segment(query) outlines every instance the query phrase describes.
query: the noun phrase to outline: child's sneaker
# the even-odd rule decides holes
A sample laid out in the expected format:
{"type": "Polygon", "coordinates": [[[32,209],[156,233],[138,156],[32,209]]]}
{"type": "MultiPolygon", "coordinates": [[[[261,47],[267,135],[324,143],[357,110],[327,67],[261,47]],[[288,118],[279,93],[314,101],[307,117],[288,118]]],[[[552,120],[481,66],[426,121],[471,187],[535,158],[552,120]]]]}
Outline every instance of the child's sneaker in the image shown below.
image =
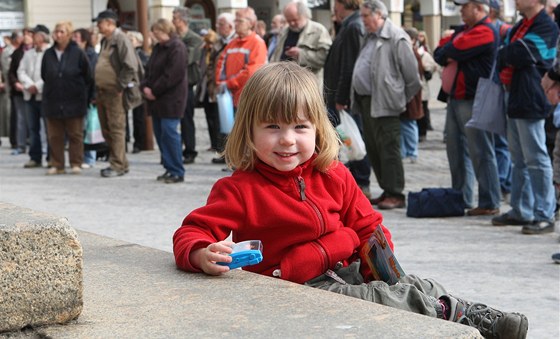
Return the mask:
{"type": "Polygon", "coordinates": [[[443,296],[442,299],[445,299],[450,307],[449,320],[473,327],[478,329],[481,335],[488,339],[492,338],[525,339],[527,335],[528,327],[528,321],[525,315],[517,313],[509,313],[500,311],[489,307],[483,304],[465,301],[451,296],[443,296]]]}

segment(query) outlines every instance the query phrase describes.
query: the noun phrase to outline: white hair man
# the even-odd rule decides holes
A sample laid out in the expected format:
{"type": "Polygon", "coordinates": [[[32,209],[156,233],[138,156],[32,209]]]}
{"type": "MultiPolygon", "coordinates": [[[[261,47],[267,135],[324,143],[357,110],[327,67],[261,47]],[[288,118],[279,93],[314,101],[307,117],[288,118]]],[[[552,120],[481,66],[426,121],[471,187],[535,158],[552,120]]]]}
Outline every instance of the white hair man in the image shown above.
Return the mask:
{"type": "Polygon", "coordinates": [[[321,24],[310,20],[311,13],[306,4],[300,1],[293,1],[284,6],[283,13],[288,26],[284,29],[279,37],[277,45],[274,52],[270,58],[270,62],[289,60],[297,62],[300,66],[308,68],[316,75],[318,82],[322,84],[324,63],[331,45],[332,41],[327,29],[321,24]]]}

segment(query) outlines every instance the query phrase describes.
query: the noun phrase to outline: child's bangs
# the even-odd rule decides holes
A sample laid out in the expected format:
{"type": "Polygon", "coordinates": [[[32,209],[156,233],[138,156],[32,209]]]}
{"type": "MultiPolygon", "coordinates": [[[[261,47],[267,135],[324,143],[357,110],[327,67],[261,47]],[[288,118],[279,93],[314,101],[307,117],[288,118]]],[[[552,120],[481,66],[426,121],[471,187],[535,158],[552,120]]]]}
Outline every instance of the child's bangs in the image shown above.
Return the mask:
{"type": "Polygon", "coordinates": [[[309,113],[311,110],[310,103],[314,100],[311,100],[308,90],[305,85],[302,84],[301,79],[297,79],[295,74],[286,74],[284,81],[276,81],[267,88],[265,87],[261,88],[258,94],[261,105],[256,105],[257,109],[255,113],[255,118],[257,123],[270,122],[276,122],[291,123],[301,121],[300,112],[306,118],[315,123],[309,113]]]}

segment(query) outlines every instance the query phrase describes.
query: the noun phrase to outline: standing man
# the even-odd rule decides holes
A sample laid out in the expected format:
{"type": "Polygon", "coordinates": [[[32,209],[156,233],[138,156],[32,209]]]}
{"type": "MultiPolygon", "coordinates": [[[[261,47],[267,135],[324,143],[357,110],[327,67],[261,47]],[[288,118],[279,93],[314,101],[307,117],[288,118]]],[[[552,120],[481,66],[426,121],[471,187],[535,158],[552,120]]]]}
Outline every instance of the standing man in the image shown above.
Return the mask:
{"type": "MultiPolygon", "coordinates": [[[[339,110],[346,110],[351,114],[362,132],[363,128],[362,119],[359,114],[353,114],[350,110],[351,104],[350,99],[353,70],[360,51],[360,46],[364,37],[364,28],[358,11],[363,0],[336,0],[334,4],[334,10],[336,18],[340,25],[327,56],[324,67],[324,94],[330,120],[336,126],[339,122],[339,110]]],[[[347,164],[358,185],[367,197],[371,200],[370,185],[371,168],[367,157],[359,161],[352,161],[347,164]]]]}
{"type": "MultiPolygon", "coordinates": [[[[30,160],[24,164],[24,168],[33,168],[42,167],[43,145],[41,138],[41,122],[43,119],[43,115],[41,111],[41,106],[43,87],[44,83],[41,77],[41,70],[42,60],[44,53],[49,46],[50,39],[49,36],[50,32],[46,26],[39,24],[33,30],[33,47],[25,52],[17,70],[18,83],[16,83],[14,87],[23,91],[24,107],[30,141],[29,155],[30,160]]],[[[48,145],[47,147],[47,159],[48,157],[48,145]]]]}
{"type": "Polygon", "coordinates": [[[558,27],[547,14],[545,10],[546,0],[517,0],[516,5],[517,9],[523,17],[511,30],[505,43],[498,53],[498,66],[500,70],[500,78],[507,90],[508,140],[513,165],[512,174],[511,210],[491,220],[494,225],[523,225],[522,232],[526,234],[538,234],[554,232],[554,211],[556,203],[553,185],[553,178],[551,162],[546,147],[544,124],[552,109],[545,92],[540,84],[545,72],[551,68],[556,54],[556,45],[558,37],[558,27]]]}
{"type": "MultiPolygon", "coordinates": [[[[214,45],[207,68],[207,78],[208,76],[207,91],[208,99],[209,103],[204,103],[211,105],[214,112],[212,116],[213,123],[210,125],[214,126],[215,133],[217,134],[217,139],[216,143],[217,147],[216,151],[220,154],[223,150],[225,145],[225,135],[220,132],[220,125],[219,116],[216,99],[216,95],[218,91],[218,87],[216,85],[216,64],[224,49],[236,36],[235,29],[235,16],[231,13],[226,12],[219,15],[217,21],[217,28],[218,38],[214,45]]],[[[225,160],[223,156],[212,158],[211,162],[215,164],[225,164],[225,160]]]]}
{"type": "Polygon", "coordinates": [[[417,94],[421,87],[417,62],[407,33],[387,18],[388,12],[384,3],[379,0],[365,0],[360,9],[360,15],[368,35],[354,66],[352,86],[354,92],[353,111],[361,114],[363,120],[366,149],[377,180],[383,192],[378,201],[378,209],[404,208],[406,206],[404,194],[404,171],[400,148],[400,114],[406,110],[406,104],[417,94]]]}
{"type": "Polygon", "coordinates": [[[301,66],[310,69],[315,75],[319,83],[322,84],[323,76],[323,68],[332,40],[326,28],[321,24],[310,20],[311,13],[306,3],[299,1],[292,1],[285,6],[283,11],[288,27],[284,29],[278,39],[277,47],[269,60],[272,62],[290,60],[297,62],[301,66]]]}
{"type": "Polygon", "coordinates": [[[185,148],[183,152],[183,164],[192,164],[197,156],[195,135],[194,112],[196,99],[194,94],[193,87],[200,81],[200,71],[199,64],[203,42],[201,37],[197,34],[189,29],[189,10],[185,7],[178,7],[173,10],[173,15],[172,22],[176,29],[178,34],[187,48],[187,58],[186,62],[188,83],[187,104],[184,116],[181,121],[181,134],[185,148]]]}
{"type": "Polygon", "coordinates": [[[126,155],[125,139],[126,133],[126,111],[139,105],[142,99],[140,93],[138,71],[139,63],[133,46],[130,40],[117,26],[117,14],[110,10],[100,12],[96,19],[99,31],[103,36],[101,43],[101,49],[95,71],[95,82],[97,90],[96,100],[98,109],[98,113],[103,135],[109,149],[109,158],[110,166],[100,171],[102,177],[110,177],[121,176],[129,172],[129,165],[126,155]]]}
{"type": "Polygon", "coordinates": [[[465,124],[471,119],[474,99],[478,82],[480,77],[488,78],[494,61],[499,40],[497,30],[488,17],[489,9],[489,0],[455,0],[455,4],[461,5],[461,15],[464,25],[458,29],[450,36],[441,40],[438,47],[434,52],[434,58],[438,64],[445,66],[449,62],[453,60],[458,63],[457,72],[447,103],[446,129],[447,133],[446,147],[452,180],[452,187],[463,192],[465,205],[471,207],[473,202],[474,175],[478,182],[478,206],[467,211],[468,216],[494,215],[499,213],[500,201],[500,184],[494,147],[494,140],[493,133],[474,128],[465,128],[465,124]]]}
{"type": "Polygon", "coordinates": [[[274,52],[277,46],[278,42],[278,37],[285,27],[286,21],[282,14],[278,14],[273,17],[271,24],[271,30],[265,35],[264,39],[268,49],[268,58],[270,59],[274,52]]]}

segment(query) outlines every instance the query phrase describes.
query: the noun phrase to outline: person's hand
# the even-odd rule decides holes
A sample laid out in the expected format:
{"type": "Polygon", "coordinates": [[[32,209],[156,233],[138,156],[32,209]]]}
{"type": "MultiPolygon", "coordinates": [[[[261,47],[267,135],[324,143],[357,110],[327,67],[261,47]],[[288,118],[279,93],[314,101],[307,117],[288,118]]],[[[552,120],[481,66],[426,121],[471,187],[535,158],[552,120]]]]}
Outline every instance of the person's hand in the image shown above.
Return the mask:
{"type": "Polygon", "coordinates": [[[545,74],[541,80],[541,86],[542,86],[545,93],[555,84],[555,81],[550,78],[547,72],[545,74]]]}
{"type": "Polygon", "coordinates": [[[156,100],[156,97],[154,96],[152,91],[151,88],[147,87],[144,87],[143,92],[146,99],[151,100],[156,100]]]}
{"type": "Polygon", "coordinates": [[[336,102],[335,107],[337,111],[347,110],[348,108],[348,106],[346,105],[344,105],[337,103],[336,102]]]}
{"type": "Polygon", "coordinates": [[[15,90],[19,92],[22,92],[24,89],[23,85],[19,82],[16,82],[14,85],[15,90]]]}
{"type": "Polygon", "coordinates": [[[191,262],[200,268],[204,273],[211,275],[220,275],[230,270],[228,266],[224,266],[216,264],[218,262],[224,262],[228,263],[232,261],[232,257],[227,254],[232,253],[232,247],[234,243],[230,241],[222,241],[213,243],[204,248],[193,251],[190,255],[191,262]]]}
{"type": "Polygon", "coordinates": [[[228,88],[227,89],[227,85],[226,82],[218,82],[218,93],[222,94],[225,93],[228,88]]]}
{"type": "Polygon", "coordinates": [[[546,93],[547,98],[552,105],[557,105],[560,101],[560,83],[555,81],[554,85],[544,92],[546,93]]]}
{"type": "Polygon", "coordinates": [[[38,93],[38,90],[36,86],[35,85],[31,85],[27,90],[29,93],[33,95],[38,93]]]}
{"type": "Polygon", "coordinates": [[[294,46],[290,48],[285,51],[286,56],[290,57],[294,59],[297,59],[299,56],[300,50],[299,48],[294,46]]]}

